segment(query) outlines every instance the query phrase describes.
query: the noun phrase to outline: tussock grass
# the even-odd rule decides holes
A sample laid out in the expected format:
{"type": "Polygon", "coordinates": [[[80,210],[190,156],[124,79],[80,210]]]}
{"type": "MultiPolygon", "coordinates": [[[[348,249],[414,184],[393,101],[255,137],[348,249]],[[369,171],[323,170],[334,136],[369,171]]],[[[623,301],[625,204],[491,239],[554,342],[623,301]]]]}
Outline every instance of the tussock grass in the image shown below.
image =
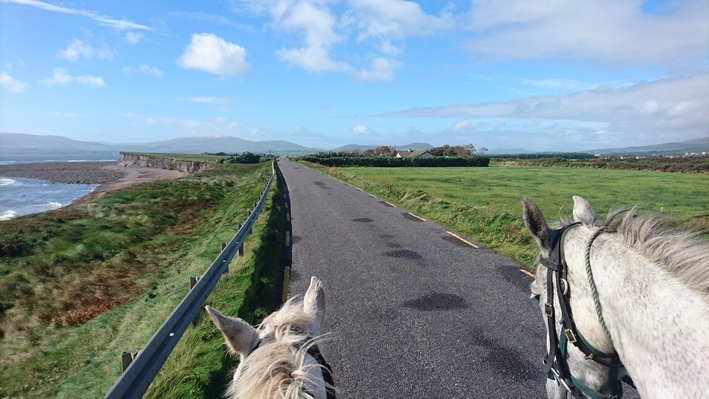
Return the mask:
{"type": "Polygon", "coordinates": [[[538,253],[535,245],[524,228],[518,197],[523,196],[533,199],[550,222],[559,217],[570,217],[573,204],[572,195],[582,195],[591,202],[600,217],[610,209],[622,205],[637,205],[674,215],[681,227],[709,231],[709,187],[706,183],[706,176],[701,174],[669,173],[644,171],[508,166],[491,166],[487,168],[365,168],[361,167],[331,168],[305,163],[308,165],[361,188],[388,201],[408,208],[447,227],[466,234],[500,253],[515,259],[532,270],[538,253]]]}
{"type": "MultiPolygon", "coordinates": [[[[189,290],[188,277],[202,274],[221,250],[221,242],[229,241],[258,197],[268,178],[271,164],[256,165],[218,165],[204,172],[176,180],[137,185],[106,195],[98,200],[37,215],[18,218],[0,224],[0,397],[102,397],[120,375],[120,354],[124,351],[137,353],[189,290]]],[[[261,259],[252,253],[258,248],[250,237],[246,242],[248,256],[236,261],[227,280],[261,259]]],[[[254,238],[266,231],[264,218],[254,229],[254,238]]],[[[250,274],[235,286],[250,284],[254,277],[250,274]]],[[[271,309],[255,307],[254,313],[262,314],[271,309]]],[[[263,277],[264,284],[269,284],[271,277],[263,277]]],[[[211,349],[198,349],[199,356],[211,349]]],[[[248,291],[248,286],[234,295],[248,291]]],[[[215,379],[212,386],[222,384],[215,379]]]]}

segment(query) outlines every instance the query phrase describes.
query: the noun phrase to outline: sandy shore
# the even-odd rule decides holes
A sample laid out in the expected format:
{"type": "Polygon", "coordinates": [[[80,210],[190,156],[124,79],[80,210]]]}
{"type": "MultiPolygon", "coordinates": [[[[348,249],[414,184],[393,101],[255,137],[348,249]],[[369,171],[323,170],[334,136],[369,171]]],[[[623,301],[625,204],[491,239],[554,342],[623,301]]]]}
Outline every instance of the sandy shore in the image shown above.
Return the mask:
{"type": "Polygon", "coordinates": [[[42,179],[58,183],[75,184],[99,184],[94,191],[78,199],[73,203],[83,203],[100,197],[109,191],[126,187],[134,184],[164,179],[173,179],[188,175],[180,171],[142,167],[123,167],[114,162],[48,162],[46,163],[32,163],[5,165],[0,165],[0,176],[10,177],[42,179]]]}
{"type": "Polygon", "coordinates": [[[81,203],[93,200],[102,196],[107,192],[113,190],[127,187],[138,183],[142,183],[165,179],[173,179],[186,176],[187,173],[174,170],[170,170],[154,168],[140,167],[122,167],[113,163],[112,165],[104,166],[101,169],[112,171],[119,171],[126,172],[125,176],[117,180],[110,182],[101,184],[90,193],[74,201],[74,203],[81,203]]]}

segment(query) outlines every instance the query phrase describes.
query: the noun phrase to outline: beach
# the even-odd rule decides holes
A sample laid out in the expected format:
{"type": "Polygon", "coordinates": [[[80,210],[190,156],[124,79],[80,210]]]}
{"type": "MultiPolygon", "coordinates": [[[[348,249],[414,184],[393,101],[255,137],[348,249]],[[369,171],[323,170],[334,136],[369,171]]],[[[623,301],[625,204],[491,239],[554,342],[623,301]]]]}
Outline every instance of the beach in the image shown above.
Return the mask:
{"type": "Polygon", "coordinates": [[[71,203],[83,203],[100,197],[109,191],[126,187],[138,183],[149,182],[162,179],[173,179],[187,175],[178,171],[144,167],[120,166],[114,161],[107,162],[43,162],[0,165],[0,179],[3,187],[0,191],[0,220],[5,220],[26,214],[39,212],[67,205],[71,203]]]}

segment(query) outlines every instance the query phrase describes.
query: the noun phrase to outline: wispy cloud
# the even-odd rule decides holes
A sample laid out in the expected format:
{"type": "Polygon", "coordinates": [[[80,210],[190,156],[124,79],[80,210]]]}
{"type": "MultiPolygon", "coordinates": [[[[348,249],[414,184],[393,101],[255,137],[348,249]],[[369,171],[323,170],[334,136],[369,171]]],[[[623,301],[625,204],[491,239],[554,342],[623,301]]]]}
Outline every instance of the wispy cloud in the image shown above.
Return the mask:
{"type": "Polygon", "coordinates": [[[181,67],[187,69],[197,69],[202,70],[223,76],[232,75],[242,76],[256,73],[253,68],[245,59],[247,53],[245,49],[237,44],[229,42],[213,34],[202,33],[192,35],[191,43],[186,46],[184,52],[177,60],[177,64],[181,67]]]}
{"type": "Polygon", "coordinates": [[[168,14],[176,17],[213,23],[239,28],[250,32],[255,30],[254,26],[245,24],[236,23],[221,15],[217,15],[203,12],[177,12],[175,11],[168,14]]]}
{"type": "Polygon", "coordinates": [[[67,14],[83,16],[89,18],[102,25],[107,26],[120,31],[129,29],[138,30],[152,30],[152,28],[126,20],[120,20],[98,14],[94,12],[64,7],[45,2],[34,0],[0,0],[1,2],[19,4],[49,11],[67,14]]]}
{"type": "Polygon", "coordinates": [[[0,85],[7,91],[14,93],[21,93],[25,91],[28,85],[26,82],[22,82],[15,79],[11,77],[8,73],[4,71],[0,71],[0,85]]]}
{"type": "Polygon", "coordinates": [[[157,77],[161,77],[163,73],[160,69],[144,64],[137,66],[130,66],[122,68],[122,72],[127,74],[139,72],[141,73],[153,75],[157,77]]]}
{"type": "Polygon", "coordinates": [[[690,0],[678,2],[674,10],[663,15],[652,15],[642,11],[643,2],[634,0],[618,1],[550,0],[540,2],[521,2],[514,0],[502,0],[496,1],[474,0],[467,19],[467,27],[472,34],[464,46],[482,58],[489,60],[538,59],[551,58],[586,60],[622,67],[655,65],[670,66],[683,66],[688,61],[705,61],[709,47],[709,26],[706,22],[709,11],[709,3],[702,0],[690,0]]]}
{"type": "Polygon", "coordinates": [[[57,54],[62,58],[72,61],[76,60],[80,57],[91,58],[96,57],[104,59],[113,59],[113,54],[109,48],[104,44],[101,49],[96,49],[90,45],[78,39],[74,39],[64,50],[59,50],[57,54]]]}
{"type": "Polygon", "coordinates": [[[143,33],[137,32],[127,32],[125,36],[125,40],[130,43],[132,44],[136,44],[141,41],[144,37],[143,33]]]}
{"type": "Polygon", "coordinates": [[[231,101],[230,99],[223,97],[196,96],[198,97],[193,97],[187,98],[184,100],[195,102],[217,105],[222,105],[230,103],[231,101]]]}
{"type": "Polygon", "coordinates": [[[129,118],[136,118],[140,117],[139,115],[131,113],[122,112],[118,112],[117,115],[129,118]]]}
{"type": "Polygon", "coordinates": [[[709,107],[709,73],[695,75],[664,79],[636,84],[619,88],[600,87],[571,94],[555,96],[536,96],[510,101],[449,105],[405,110],[380,115],[391,117],[449,117],[492,118],[496,119],[498,128],[507,126],[506,118],[529,119],[523,127],[539,127],[539,120],[559,121],[559,126],[588,123],[605,125],[608,135],[618,135],[627,134],[660,137],[700,137],[706,135],[706,128],[709,124],[709,115],[706,111],[709,107]]]}
{"type": "Polygon", "coordinates": [[[86,75],[74,76],[70,75],[66,69],[60,68],[55,68],[53,76],[50,78],[46,78],[39,81],[40,84],[49,86],[62,85],[74,82],[94,87],[106,87],[105,83],[102,78],[103,77],[86,75]]]}

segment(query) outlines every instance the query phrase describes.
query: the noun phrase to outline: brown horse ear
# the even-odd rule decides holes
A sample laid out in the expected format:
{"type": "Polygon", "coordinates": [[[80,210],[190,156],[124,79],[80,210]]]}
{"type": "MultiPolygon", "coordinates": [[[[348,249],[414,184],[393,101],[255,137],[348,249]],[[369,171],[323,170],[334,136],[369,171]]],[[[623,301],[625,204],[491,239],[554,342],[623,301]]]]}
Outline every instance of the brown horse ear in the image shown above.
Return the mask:
{"type": "Polygon", "coordinates": [[[310,285],[304,297],[303,304],[304,311],[312,317],[312,320],[309,325],[311,335],[315,336],[319,336],[320,327],[324,318],[325,308],[325,297],[324,286],[321,280],[314,276],[312,276],[310,285]]]}
{"type": "Polygon", "coordinates": [[[550,250],[549,235],[549,229],[545,219],[541,212],[534,202],[524,197],[519,197],[523,207],[523,219],[526,227],[532,234],[541,250],[546,251],[550,250]]]}
{"type": "Polygon", "coordinates": [[[242,319],[225,316],[210,306],[206,306],[205,308],[213,322],[222,333],[231,354],[240,354],[242,358],[248,355],[255,345],[259,337],[256,329],[242,319]]]}

